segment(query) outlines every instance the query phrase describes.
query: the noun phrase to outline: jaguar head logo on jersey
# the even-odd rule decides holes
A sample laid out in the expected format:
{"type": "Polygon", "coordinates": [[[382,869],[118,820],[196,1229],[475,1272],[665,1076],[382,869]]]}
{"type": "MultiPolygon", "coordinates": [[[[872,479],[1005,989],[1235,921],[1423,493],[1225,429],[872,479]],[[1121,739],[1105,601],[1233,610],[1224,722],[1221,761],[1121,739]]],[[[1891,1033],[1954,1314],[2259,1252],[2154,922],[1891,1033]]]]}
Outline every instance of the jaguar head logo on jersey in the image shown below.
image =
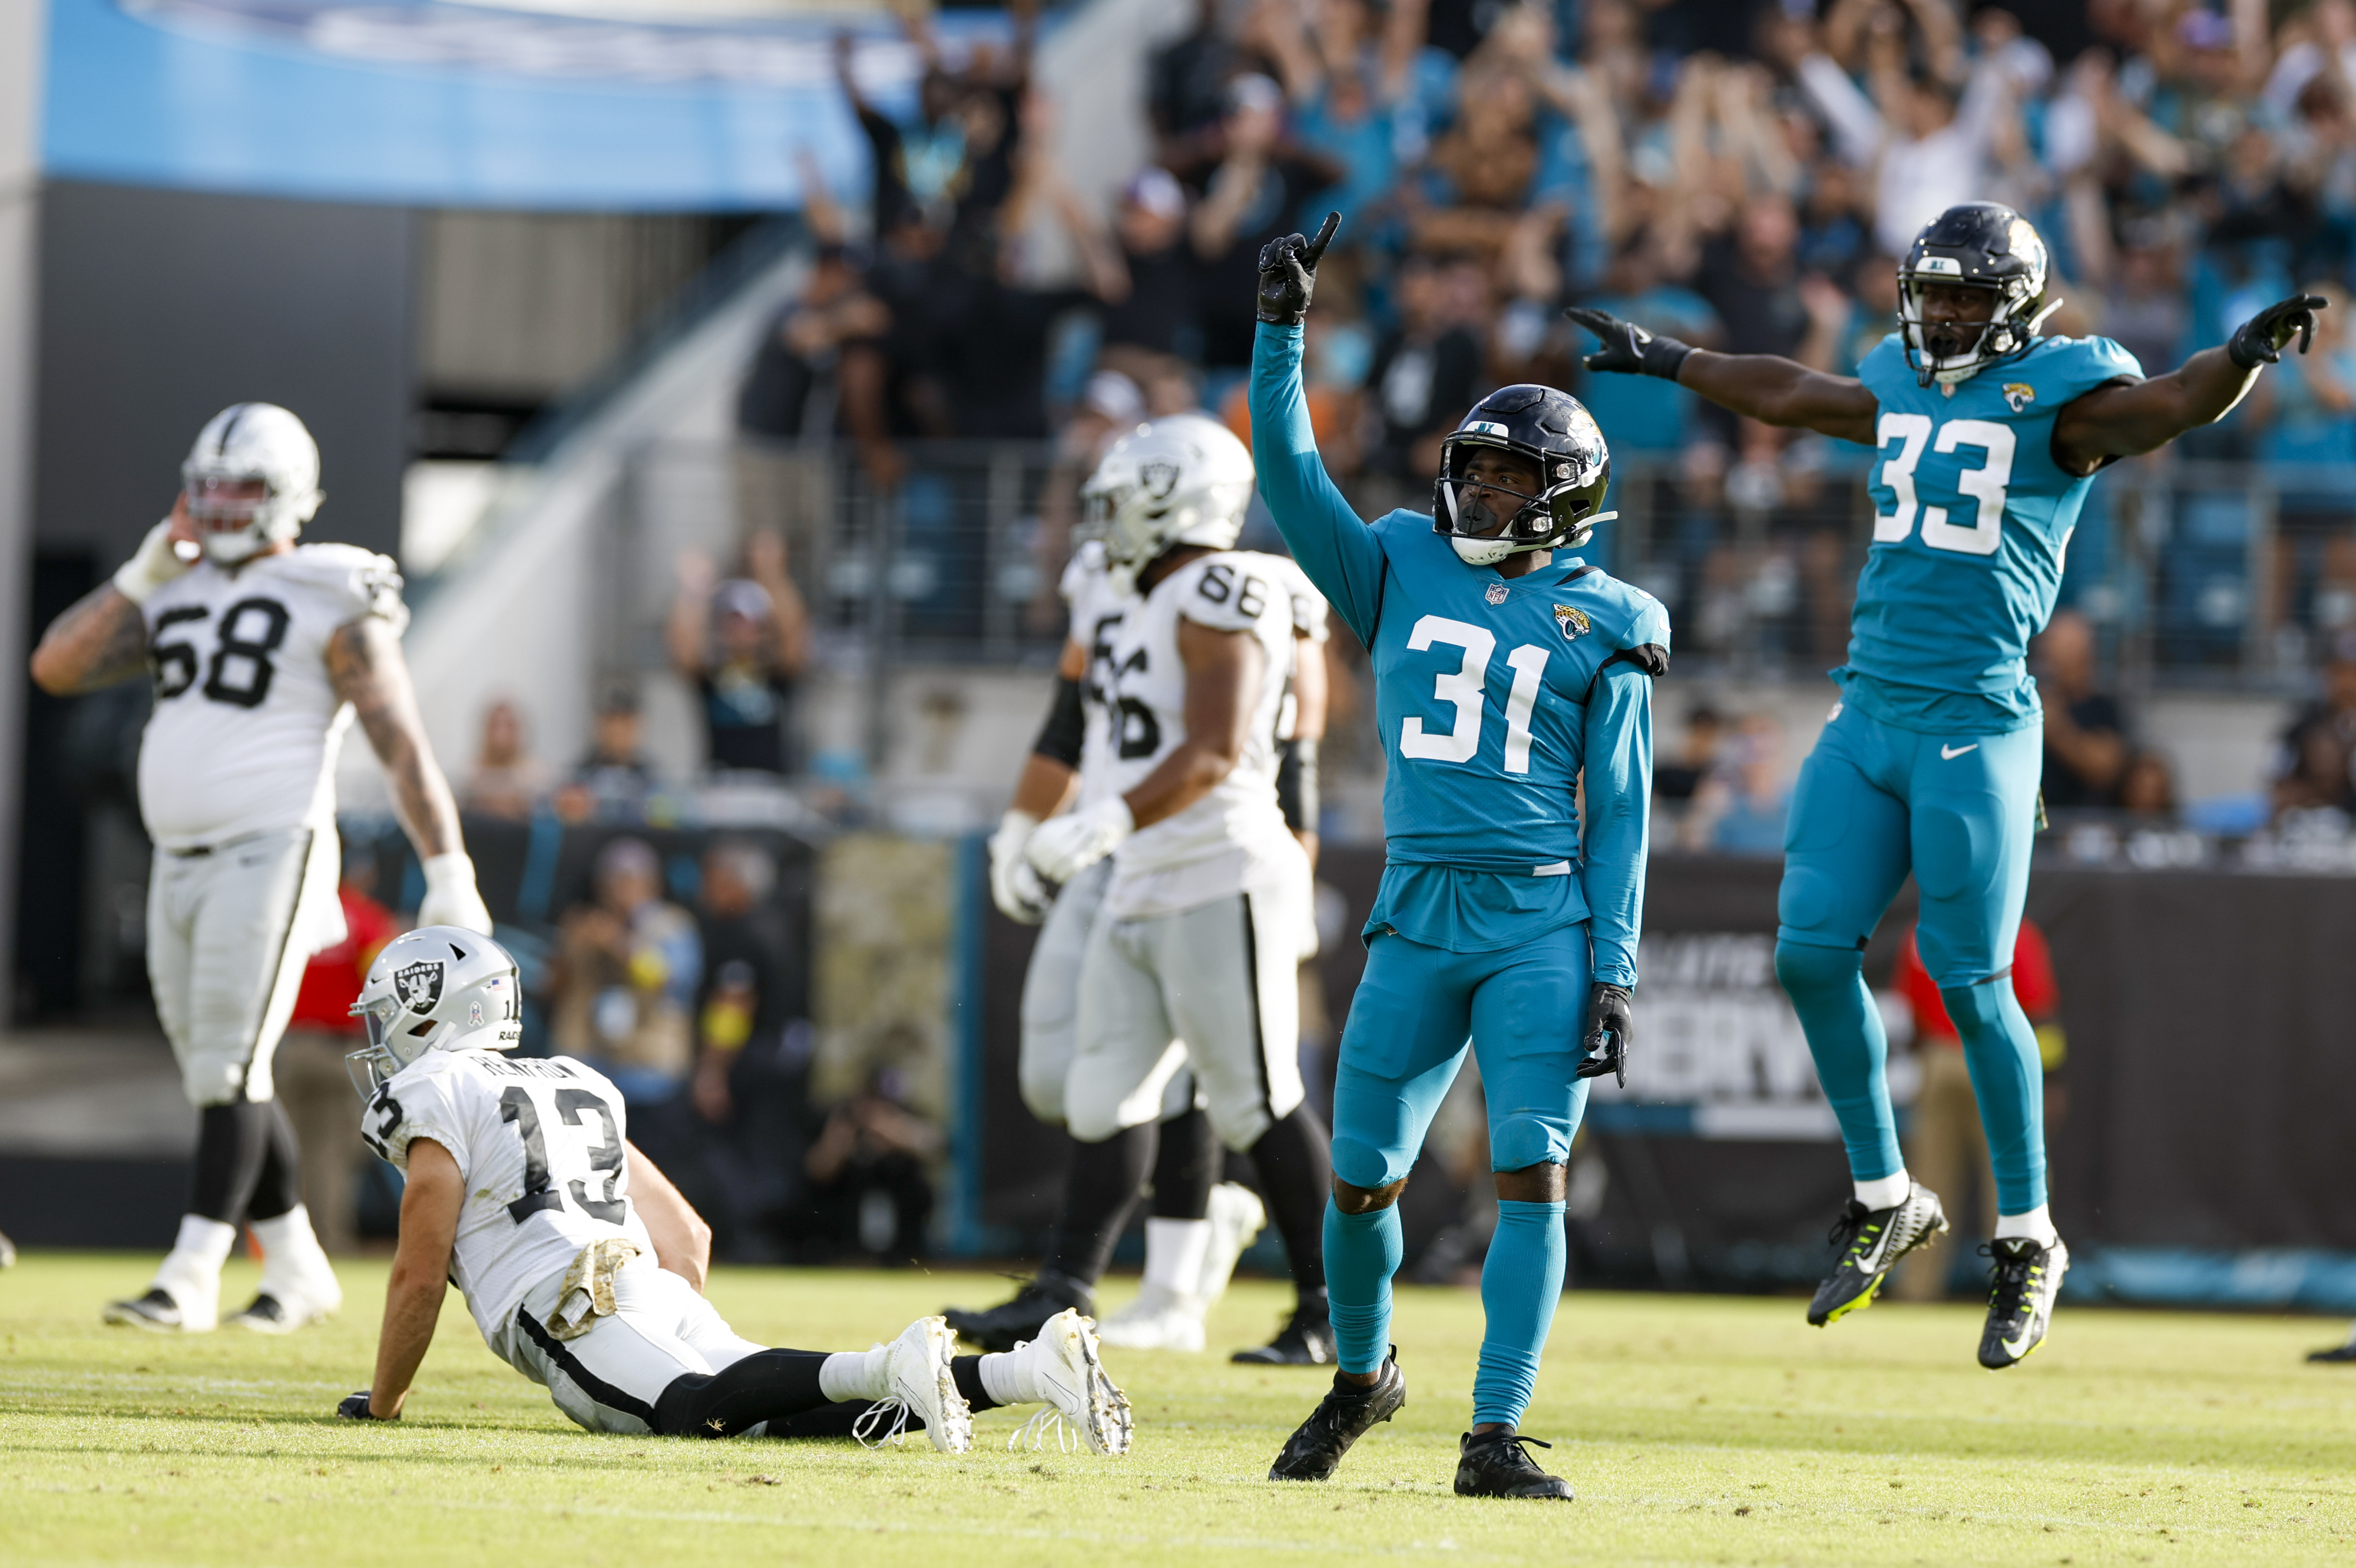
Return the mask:
{"type": "Polygon", "coordinates": [[[437,961],[420,961],[400,969],[393,976],[394,988],[402,1005],[411,1011],[421,1014],[431,1013],[440,999],[443,989],[444,966],[437,961]]]}
{"type": "Polygon", "coordinates": [[[513,1049],[520,1041],[518,971],[514,959],[497,943],[461,928],[436,925],[408,932],[386,945],[372,963],[350,1015],[364,1021],[369,1045],[346,1058],[362,1098],[432,1050],[513,1049]]]}
{"type": "Polygon", "coordinates": [[[1554,616],[1566,640],[1573,640],[1591,630],[1591,618],[1577,607],[1557,603],[1553,607],[1554,616]]]}
{"type": "Polygon", "coordinates": [[[2036,395],[2034,388],[2027,383],[2014,382],[2003,384],[2002,392],[2008,408],[2015,413],[2022,413],[2028,405],[2035,400],[2036,395]]]}

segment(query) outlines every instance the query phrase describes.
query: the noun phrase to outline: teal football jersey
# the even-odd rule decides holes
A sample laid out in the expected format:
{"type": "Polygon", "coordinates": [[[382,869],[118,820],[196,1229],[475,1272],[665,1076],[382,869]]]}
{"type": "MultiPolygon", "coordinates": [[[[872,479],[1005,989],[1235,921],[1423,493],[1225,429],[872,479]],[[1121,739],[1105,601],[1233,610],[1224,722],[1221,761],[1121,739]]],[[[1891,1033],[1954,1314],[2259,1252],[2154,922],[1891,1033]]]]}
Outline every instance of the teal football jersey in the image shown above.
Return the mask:
{"type": "Polygon", "coordinates": [[[1858,584],[1847,666],[1836,673],[1848,700],[1883,722],[1920,731],[2007,731],[2036,722],[2040,709],[2026,664],[2027,645],[2052,614],[2069,542],[2093,478],[2073,476],[2056,464],[2050,449],[2055,418],[2066,403],[2106,381],[2142,376],[2134,356],[2110,339],[2051,338],[1952,388],[1920,386],[1894,334],[1868,354],[1858,374],[1880,404],[1870,491],[1876,510],[1872,545],[1858,584]]]}

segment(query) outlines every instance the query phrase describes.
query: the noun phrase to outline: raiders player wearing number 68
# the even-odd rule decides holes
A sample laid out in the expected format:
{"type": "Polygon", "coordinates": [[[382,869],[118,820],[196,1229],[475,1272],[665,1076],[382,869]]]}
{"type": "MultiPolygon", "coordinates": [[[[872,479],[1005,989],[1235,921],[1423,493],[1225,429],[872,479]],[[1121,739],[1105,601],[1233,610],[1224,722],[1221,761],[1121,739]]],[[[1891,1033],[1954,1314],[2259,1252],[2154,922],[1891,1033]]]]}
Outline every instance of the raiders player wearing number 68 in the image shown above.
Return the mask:
{"type": "Polygon", "coordinates": [[[487,933],[491,926],[462,845],[454,799],[424,736],[398,640],[408,618],[392,561],[352,546],[295,542],[320,502],[318,448],[295,415],[272,404],[239,403],[206,424],[183,466],[183,491],[127,564],[50,625],[31,659],[33,679],[53,695],[81,693],[152,669],[155,702],[142,741],[137,779],[143,820],[155,848],[147,908],[147,958],[155,1006],[201,1120],[193,1197],[175,1245],[143,1295],[109,1305],[107,1320],[159,1331],[209,1331],[217,1325],[220,1272],[241,1221],[251,1223],[266,1253],[259,1294],[234,1320],[259,1332],[290,1332],[337,1309],[341,1294],[301,1203],[294,1133],[274,1094],[270,1064],[310,954],[343,940],[333,775],[343,736],[355,715],[387,771],[395,809],[423,863],[427,889],[420,918],[487,933]]]}
{"type": "Polygon", "coordinates": [[[960,1357],[941,1317],[919,1318],[888,1345],[837,1354],[766,1348],[738,1337],[701,1294],[711,1233],[676,1190],[629,1141],[622,1094],[596,1071],[571,1058],[512,1060],[502,1055],[519,1041],[517,965],[498,944],[458,928],[434,927],[396,938],[375,960],[352,1012],[364,1021],[369,1044],[349,1058],[368,1073],[363,1137],[407,1176],[373,1381],[338,1407],[348,1419],[398,1420],[437,1322],[446,1283],[455,1283],[492,1351],[550,1392],[565,1415],[588,1431],[709,1437],[851,1435],[874,1444],[919,1426],[938,1451],[969,1449],[972,1410],[1037,1402],[1046,1406],[1014,1436],[1040,1441],[1060,1421],[1094,1454],[1125,1453],[1131,1431],[1128,1402],[1103,1370],[1087,1319],[1066,1310],[1011,1354],[960,1357]]]}

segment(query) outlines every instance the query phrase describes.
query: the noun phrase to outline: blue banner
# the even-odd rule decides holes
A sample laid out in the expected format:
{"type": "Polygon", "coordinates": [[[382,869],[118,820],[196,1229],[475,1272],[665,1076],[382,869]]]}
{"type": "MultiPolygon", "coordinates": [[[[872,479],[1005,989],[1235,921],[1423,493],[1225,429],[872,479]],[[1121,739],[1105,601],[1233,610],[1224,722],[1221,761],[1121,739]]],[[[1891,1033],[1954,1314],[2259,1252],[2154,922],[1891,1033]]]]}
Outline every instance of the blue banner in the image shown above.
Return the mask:
{"type": "MultiPolygon", "coordinates": [[[[872,18],[769,20],[727,0],[699,9],[618,0],[514,0],[507,5],[444,4],[429,0],[51,0],[43,145],[45,171],[55,177],[275,196],[414,205],[591,209],[771,209],[798,207],[805,158],[834,192],[863,199],[868,146],[834,79],[833,38],[846,25],[856,36],[852,70],[864,95],[892,113],[910,106],[921,64],[916,48],[872,18]]],[[[1002,14],[948,13],[936,24],[948,54],[1006,38],[1002,14]]]]}

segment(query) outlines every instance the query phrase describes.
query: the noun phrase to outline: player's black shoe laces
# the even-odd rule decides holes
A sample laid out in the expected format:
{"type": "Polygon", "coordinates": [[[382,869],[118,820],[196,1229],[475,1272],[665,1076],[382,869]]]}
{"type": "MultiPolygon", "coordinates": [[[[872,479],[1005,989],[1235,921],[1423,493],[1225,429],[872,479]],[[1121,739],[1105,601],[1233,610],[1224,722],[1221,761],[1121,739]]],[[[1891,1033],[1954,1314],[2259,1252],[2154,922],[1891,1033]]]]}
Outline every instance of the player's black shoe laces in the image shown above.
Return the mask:
{"type": "Polygon", "coordinates": [[[1896,1210],[1869,1210],[1858,1200],[1852,1197],[1827,1233],[1827,1241],[1840,1256],[1844,1264],[1855,1266],[1867,1255],[1896,1210]],[[1885,1217],[1877,1222],[1876,1214],[1885,1217]]]}
{"type": "Polygon", "coordinates": [[[1406,1380],[1397,1364],[1395,1348],[1379,1370],[1375,1384],[1361,1386],[1345,1383],[1339,1376],[1314,1411],[1288,1439],[1269,1473],[1271,1480],[1323,1480],[1330,1478],[1352,1445],[1374,1425],[1390,1420],[1406,1402],[1406,1380]]]}
{"type": "Polygon", "coordinates": [[[2010,1331],[2016,1331],[2034,1310],[2034,1293],[2046,1269],[2047,1250],[2031,1242],[2024,1246],[2008,1246],[2002,1240],[1981,1246],[1979,1255],[1991,1259],[1990,1274],[1989,1319],[1992,1327],[2000,1322],[2010,1331]]]}
{"type": "Polygon", "coordinates": [[[1573,1500],[1574,1494],[1569,1483],[1542,1468],[1528,1453],[1526,1444],[1550,1449],[1552,1444],[1528,1435],[1509,1430],[1483,1434],[1466,1434],[1462,1439],[1460,1464],[1453,1487],[1458,1496],[1573,1500]]]}

